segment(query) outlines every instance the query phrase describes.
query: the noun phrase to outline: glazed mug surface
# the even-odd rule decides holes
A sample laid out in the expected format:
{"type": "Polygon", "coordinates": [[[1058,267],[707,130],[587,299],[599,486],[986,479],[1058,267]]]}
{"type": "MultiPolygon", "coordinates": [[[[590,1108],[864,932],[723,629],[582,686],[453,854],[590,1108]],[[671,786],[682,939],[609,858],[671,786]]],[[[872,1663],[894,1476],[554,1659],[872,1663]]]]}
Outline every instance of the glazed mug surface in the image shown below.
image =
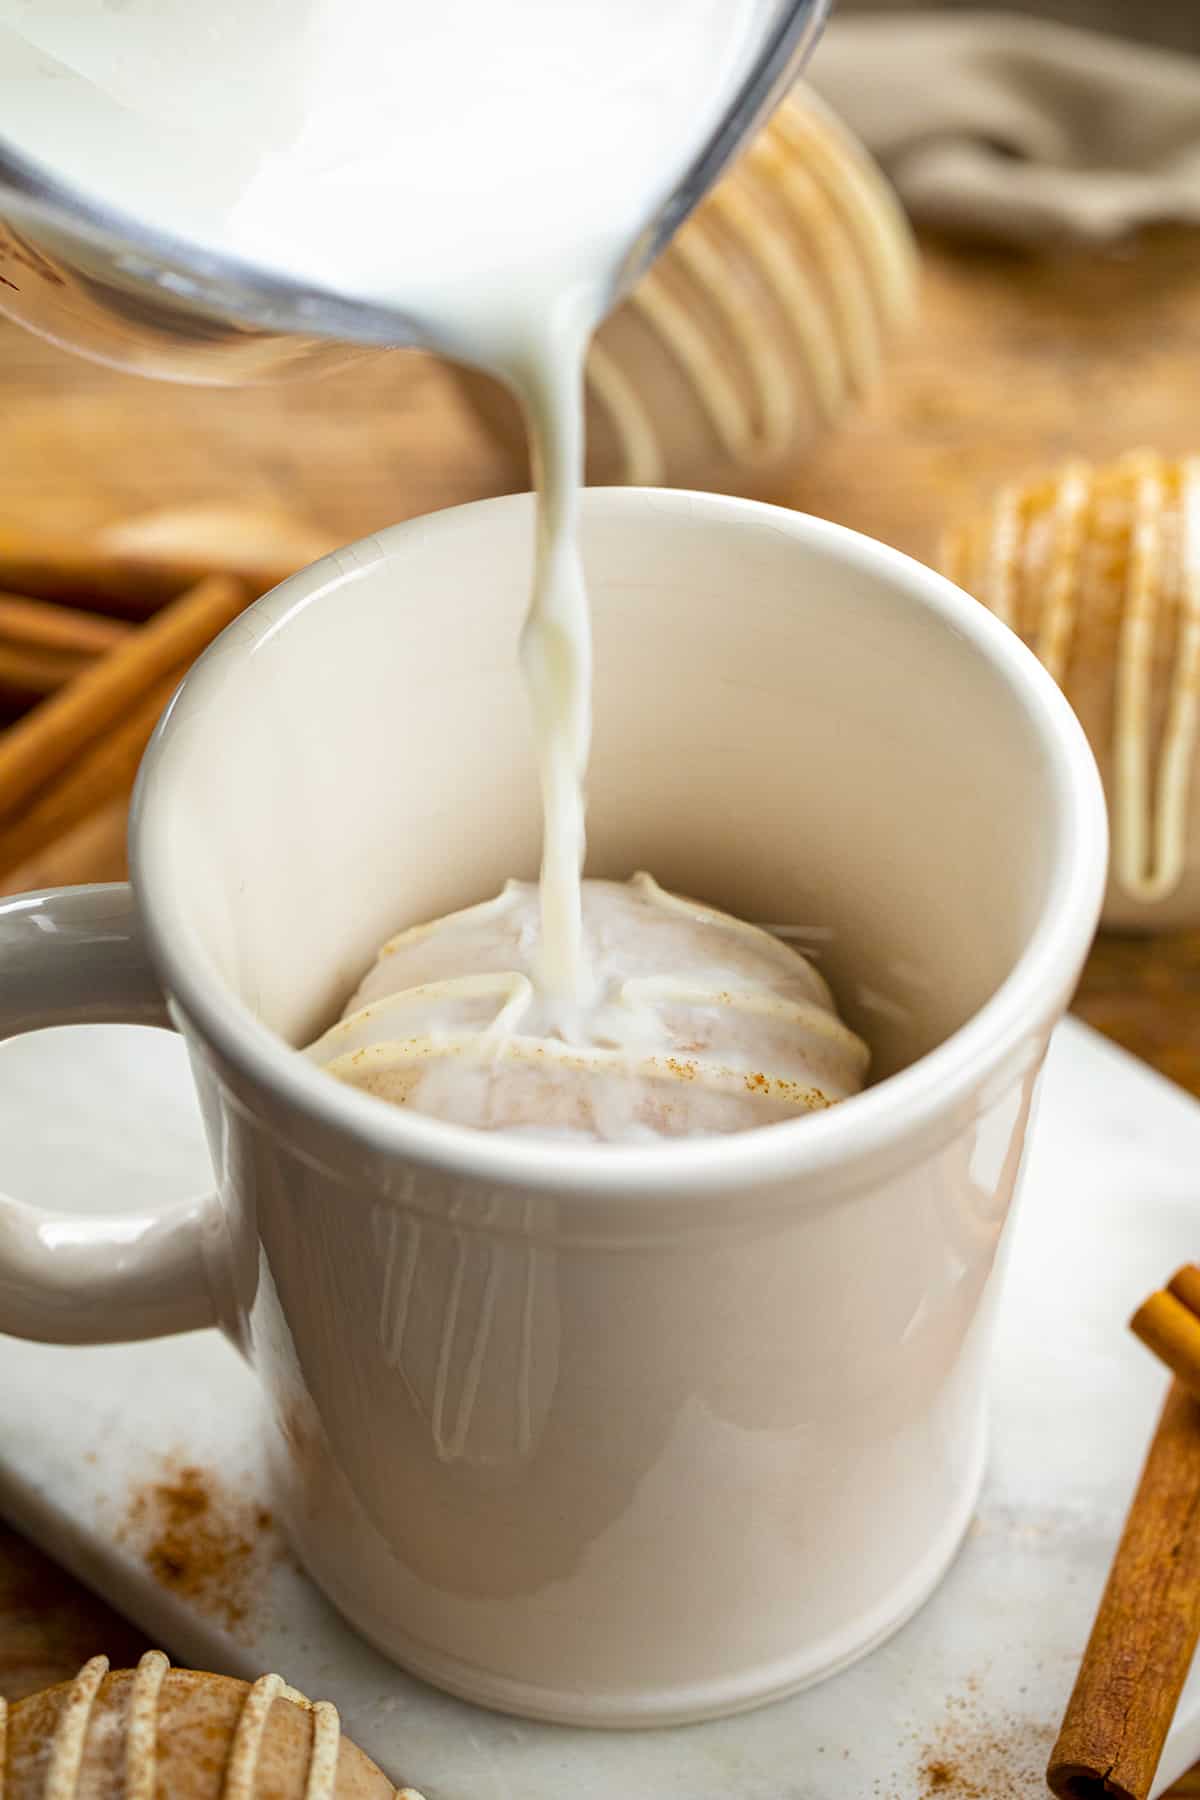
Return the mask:
{"type": "Polygon", "coordinates": [[[585,495],[583,541],[596,630],[595,747],[589,782],[589,872],[623,877],[636,869],[751,919],[798,929],[874,1054],[873,1086],[830,1111],[728,1138],[601,1147],[471,1131],[407,1113],[343,1086],[295,1053],[332,1020],[386,936],[537,872],[538,790],[515,650],[534,551],[530,496],[480,502],[387,530],[292,577],[230,627],[183,682],[147,753],[132,813],[132,886],[21,896],[0,909],[0,1032],[87,1019],[170,1022],[186,1038],[213,1157],[215,1194],[175,1211],[71,1223],[0,1197],[0,1328],[24,1336],[93,1343],[219,1324],[258,1370],[283,1516],[311,1575],[367,1638],[416,1673],[472,1701],[544,1719],[613,1726],[711,1717],[781,1695],[843,1667],[897,1628],[931,1592],[956,1551],[976,1498],[984,1456],[983,1375],[1010,1208],[1041,1062],[1090,944],[1105,880],[1104,800],[1086,742],[1059,690],[1013,633],[929,569],[843,528],[760,504],[707,495],[610,488],[585,495]]]}

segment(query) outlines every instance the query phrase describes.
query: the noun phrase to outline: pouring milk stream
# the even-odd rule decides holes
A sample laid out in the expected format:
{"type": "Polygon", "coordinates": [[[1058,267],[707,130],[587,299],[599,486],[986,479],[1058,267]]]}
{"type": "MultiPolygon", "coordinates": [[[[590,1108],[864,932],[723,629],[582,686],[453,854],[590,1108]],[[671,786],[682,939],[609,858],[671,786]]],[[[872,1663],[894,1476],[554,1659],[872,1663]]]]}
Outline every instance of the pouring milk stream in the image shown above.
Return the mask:
{"type": "Polygon", "coordinates": [[[5,133],[72,188],[172,235],[407,316],[445,353],[491,370],[517,390],[529,426],[538,499],[535,582],[520,649],[536,740],[544,816],[539,945],[530,966],[544,1024],[568,1042],[587,1039],[602,995],[585,949],[581,881],[585,846],[584,785],[590,742],[591,638],[576,526],[583,462],[583,368],[590,337],[613,298],[633,246],[728,108],[778,10],[769,0],[446,0],[434,7],[390,0],[122,0],[0,0],[0,105],[5,133]]]}
{"type": "Polygon", "coordinates": [[[744,76],[771,10],[764,0],[525,0],[518,6],[459,0],[430,7],[391,0],[256,0],[135,0],[118,8],[102,0],[0,0],[0,100],[8,134],[67,181],[168,231],[413,315],[447,352],[495,371],[517,388],[530,425],[539,497],[537,576],[521,654],[536,725],[545,809],[542,976],[547,988],[569,1000],[587,987],[581,959],[579,883],[584,843],[582,783],[589,749],[589,624],[575,540],[575,494],[582,477],[582,365],[590,333],[606,310],[628,251],[744,76]]]}

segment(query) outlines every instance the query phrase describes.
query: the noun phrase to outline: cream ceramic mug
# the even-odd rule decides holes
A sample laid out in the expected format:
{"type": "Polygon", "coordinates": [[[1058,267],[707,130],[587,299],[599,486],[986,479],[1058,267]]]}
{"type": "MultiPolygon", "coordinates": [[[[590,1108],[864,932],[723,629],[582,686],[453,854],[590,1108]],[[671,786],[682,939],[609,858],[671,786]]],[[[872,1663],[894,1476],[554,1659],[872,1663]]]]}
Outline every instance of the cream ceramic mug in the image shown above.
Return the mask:
{"type": "Polygon", "coordinates": [[[1105,881],[1104,802],[1087,744],[1059,690],[1013,633],[930,570],[840,527],[777,509],[708,495],[611,489],[586,495],[583,540],[596,626],[596,742],[590,782],[590,869],[622,876],[637,868],[755,920],[806,927],[848,1016],[873,1046],[877,1086],[833,1111],[730,1138],[608,1148],[475,1133],[394,1109],[337,1083],[294,1053],[332,1018],[382,940],[402,925],[475,900],[537,865],[538,796],[514,645],[530,582],[533,519],[527,495],[466,506],[387,531],[292,577],[229,629],[182,685],[147,755],[133,811],[133,887],[70,890],[6,902],[0,915],[0,1027],[6,1033],[69,1020],[169,1020],[188,1041],[218,1186],[208,1202],[142,1218],[58,1223],[10,1198],[0,1201],[0,1327],[72,1342],[139,1337],[219,1323],[259,1371],[284,1517],[310,1573],[364,1634],[410,1669],[473,1701],[553,1720],[623,1726],[695,1719],[755,1704],[833,1672],[893,1632],[938,1583],[970,1519],[985,1450],[981,1384],[1005,1228],[1041,1060],[1089,945],[1105,881]]]}

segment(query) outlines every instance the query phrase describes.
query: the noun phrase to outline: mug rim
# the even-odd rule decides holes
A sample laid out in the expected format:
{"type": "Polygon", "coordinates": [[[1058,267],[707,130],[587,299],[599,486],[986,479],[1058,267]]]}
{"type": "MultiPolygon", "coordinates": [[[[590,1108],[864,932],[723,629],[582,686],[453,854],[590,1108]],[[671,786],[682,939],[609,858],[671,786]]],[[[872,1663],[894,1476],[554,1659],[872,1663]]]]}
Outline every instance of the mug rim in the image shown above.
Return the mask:
{"type": "Polygon", "coordinates": [[[459,529],[461,516],[532,508],[533,496],[525,492],[470,502],[384,528],[298,571],[255,602],[209,646],[184,678],[165,711],[143,758],[131,806],[129,869],[152,960],[168,995],[234,1069],[287,1105],[390,1160],[428,1165],[463,1178],[554,1193],[565,1199],[661,1193],[678,1202],[681,1185],[698,1197],[733,1187],[834,1178],[840,1191],[869,1163],[944,1121],[1027,1041],[1053,1022],[1099,919],[1107,872],[1107,812],[1099,773],[1085,733],[1057,684],[1017,634],[951,581],[904,553],[843,525],[759,501],[690,490],[616,487],[584,489],[580,499],[585,515],[649,509],[683,519],[702,513],[723,523],[754,522],[807,545],[906,595],[942,620],[999,674],[1039,737],[1052,777],[1055,835],[1046,893],[1038,920],[1004,979],[970,1017],[923,1056],[837,1107],[742,1132],[646,1145],[575,1143],[482,1131],[401,1109],[332,1079],[256,1017],[212,975],[185,927],[187,904],[172,888],[161,828],[170,802],[163,753],[180,717],[204,707],[228,657],[272,635],[308,605],[331,600],[343,584],[377,563],[391,560],[412,538],[459,529]]]}

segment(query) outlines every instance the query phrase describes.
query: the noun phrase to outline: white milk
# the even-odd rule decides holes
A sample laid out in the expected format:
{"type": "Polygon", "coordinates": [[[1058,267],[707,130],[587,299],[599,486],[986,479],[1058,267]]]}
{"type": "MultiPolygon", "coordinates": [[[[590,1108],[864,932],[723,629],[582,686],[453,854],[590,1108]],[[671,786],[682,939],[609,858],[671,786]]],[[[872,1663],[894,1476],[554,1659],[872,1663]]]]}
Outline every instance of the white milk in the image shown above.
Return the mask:
{"type": "Polygon", "coordinates": [[[577,1043],[594,1039],[613,969],[589,967],[581,901],[593,652],[575,528],[583,461],[583,365],[590,335],[614,298],[631,250],[722,117],[778,9],[770,0],[355,0],[0,0],[0,117],[5,135],[77,189],[167,232],[404,316],[427,342],[496,373],[516,388],[529,422],[539,506],[534,590],[520,647],[541,771],[544,827],[536,974],[548,1028],[577,1043]]]}
{"type": "Polygon", "coordinates": [[[539,501],[536,584],[521,648],[536,737],[544,802],[540,979],[571,1035],[594,988],[582,954],[580,880],[584,854],[584,780],[590,740],[590,631],[575,534],[576,497],[583,470],[582,373],[588,338],[611,301],[630,250],[720,118],[778,8],[768,0],[409,0],[7,0],[0,0],[0,131],[78,189],[147,223],[353,298],[394,308],[416,322],[422,338],[504,377],[519,392],[530,428],[539,501]]]}

